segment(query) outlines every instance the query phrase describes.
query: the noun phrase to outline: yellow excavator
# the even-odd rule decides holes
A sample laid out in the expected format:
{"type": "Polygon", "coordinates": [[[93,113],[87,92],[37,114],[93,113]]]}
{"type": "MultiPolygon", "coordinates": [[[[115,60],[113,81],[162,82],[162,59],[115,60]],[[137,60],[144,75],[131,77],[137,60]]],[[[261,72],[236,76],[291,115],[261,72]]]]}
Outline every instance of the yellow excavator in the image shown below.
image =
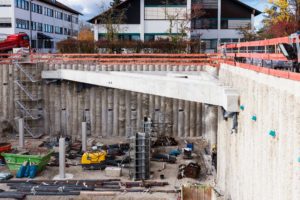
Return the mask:
{"type": "Polygon", "coordinates": [[[82,168],[86,170],[104,170],[106,166],[105,160],[106,161],[107,152],[103,150],[92,149],[94,150],[86,152],[82,155],[81,162],[82,168]]]}

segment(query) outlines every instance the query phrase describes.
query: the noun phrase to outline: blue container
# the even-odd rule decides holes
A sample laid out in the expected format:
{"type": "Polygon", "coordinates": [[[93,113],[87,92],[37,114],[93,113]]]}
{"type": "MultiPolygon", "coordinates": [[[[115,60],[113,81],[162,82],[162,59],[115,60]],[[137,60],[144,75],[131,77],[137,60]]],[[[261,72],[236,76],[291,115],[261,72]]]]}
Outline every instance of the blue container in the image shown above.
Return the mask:
{"type": "Polygon", "coordinates": [[[187,146],[187,148],[190,148],[193,152],[194,148],[194,144],[192,143],[188,143],[187,146]]]}

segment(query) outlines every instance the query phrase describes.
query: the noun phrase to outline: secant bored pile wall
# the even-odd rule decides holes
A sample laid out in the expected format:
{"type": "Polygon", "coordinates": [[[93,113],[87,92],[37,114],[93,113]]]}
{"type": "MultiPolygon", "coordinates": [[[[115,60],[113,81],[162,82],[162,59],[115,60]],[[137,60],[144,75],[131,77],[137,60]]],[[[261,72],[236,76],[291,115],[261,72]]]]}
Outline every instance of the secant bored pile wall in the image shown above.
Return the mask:
{"type": "MultiPolygon", "coordinates": [[[[43,107],[44,129],[46,134],[57,135],[61,133],[69,135],[75,138],[81,138],[81,123],[84,119],[90,122],[91,134],[95,136],[128,136],[132,131],[140,130],[144,116],[150,116],[156,124],[156,129],[159,133],[163,133],[168,135],[184,137],[192,137],[201,136],[205,131],[205,120],[202,116],[206,114],[207,107],[202,104],[150,95],[95,86],[65,81],[59,81],[50,83],[43,82],[43,87],[42,91],[43,99],[43,107]]],[[[201,66],[184,66],[162,65],[110,65],[66,64],[44,64],[40,64],[43,70],[70,69],[88,71],[201,71],[201,66]]],[[[0,100],[0,116],[10,120],[13,124],[14,114],[14,79],[16,74],[21,72],[15,69],[13,65],[0,65],[0,91],[1,95],[0,100]]]]}
{"type": "Polygon", "coordinates": [[[219,111],[218,128],[218,186],[233,200],[299,200],[300,198],[300,93],[300,82],[279,78],[232,66],[223,64],[220,69],[219,73],[220,79],[224,84],[231,86],[239,91],[240,95],[240,104],[244,106],[244,110],[240,111],[238,119],[238,129],[237,133],[231,133],[232,120],[225,121],[222,117],[221,111],[219,111]],[[256,115],[256,120],[252,117],[256,115]]]}

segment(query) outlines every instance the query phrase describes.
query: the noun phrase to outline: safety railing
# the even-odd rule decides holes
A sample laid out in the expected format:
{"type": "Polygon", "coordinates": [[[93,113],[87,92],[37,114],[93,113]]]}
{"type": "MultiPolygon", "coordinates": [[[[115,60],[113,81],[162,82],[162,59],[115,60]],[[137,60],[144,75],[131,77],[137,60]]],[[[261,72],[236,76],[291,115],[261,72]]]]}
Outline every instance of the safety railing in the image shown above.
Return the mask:
{"type": "Polygon", "coordinates": [[[37,60],[52,63],[58,62],[63,63],[79,63],[86,62],[101,64],[166,64],[189,65],[193,64],[195,65],[200,64],[202,65],[208,63],[212,63],[212,58],[213,54],[209,55],[210,54],[32,54],[30,59],[34,61],[37,60]]]}
{"type": "MultiPolygon", "coordinates": [[[[108,64],[163,64],[186,65],[204,65],[206,64],[217,65],[218,58],[218,54],[51,54],[35,53],[31,53],[29,61],[32,62],[57,63],[57,64],[72,63],[79,63],[108,64]]],[[[2,58],[0,53],[0,64],[5,63],[9,64],[14,60],[6,54],[2,58]]]]}
{"type": "Polygon", "coordinates": [[[290,35],[292,36],[266,40],[247,42],[238,43],[232,44],[226,44],[220,47],[220,55],[224,58],[223,62],[229,64],[233,66],[239,67],[270,75],[293,80],[300,80],[300,62],[300,55],[299,34],[290,35]]]}

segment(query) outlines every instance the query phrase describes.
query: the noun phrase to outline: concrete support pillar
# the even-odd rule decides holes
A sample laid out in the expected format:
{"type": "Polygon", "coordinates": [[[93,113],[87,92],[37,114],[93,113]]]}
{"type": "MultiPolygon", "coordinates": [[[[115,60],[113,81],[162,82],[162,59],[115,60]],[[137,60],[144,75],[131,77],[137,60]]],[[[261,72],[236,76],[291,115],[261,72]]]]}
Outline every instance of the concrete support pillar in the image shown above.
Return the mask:
{"type": "Polygon", "coordinates": [[[19,139],[19,148],[22,148],[20,149],[24,148],[24,120],[25,119],[22,118],[18,119],[18,123],[19,139]]]}
{"type": "Polygon", "coordinates": [[[140,0],[140,40],[143,41],[144,41],[145,25],[144,14],[145,16],[144,11],[145,13],[145,8],[144,3],[145,5],[145,0],[140,0]]]}
{"type": "Polygon", "coordinates": [[[218,121],[217,123],[218,117],[218,108],[215,106],[209,105],[205,105],[205,138],[209,141],[210,147],[212,147],[217,144],[217,137],[218,121]]]}
{"type": "Polygon", "coordinates": [[[192,0],[187,0],[187,17],[188,21],[187,28],[188,26],[187,31],[187,38],[189,38],[190,40],[191,36],[191,20],[190,20],[192,13],[192,0]]]}
{"type": "Polygon", "coordinates": [[[254,22],[255,18],[254,20],[255,16],[253,12],[251,15],[251,31],[254,31],[255,27],[254,28],[254,24],[255,20],[254,22]]]}
{"type": "Polygon", "coordinates": [[[218,0],[218,24],[217,29],[218,27],[217,36],[218,47],[220,45],[221,35],[220,36],[221,32],[221,17],[222,13],[221,15],[222,0],[218,0]]]}
{"type": "Polygon", "coordinates": [[[65,177],[65,138],[60,138],[59,141],[59,178],[61,179],[65,179],[66,175],[65,177]]]}
{"type": "Polygon", "coordinates": [[[86,122],[82,122],[82,152],[86,152],[87,150],[87,124],[86,122]]]}

